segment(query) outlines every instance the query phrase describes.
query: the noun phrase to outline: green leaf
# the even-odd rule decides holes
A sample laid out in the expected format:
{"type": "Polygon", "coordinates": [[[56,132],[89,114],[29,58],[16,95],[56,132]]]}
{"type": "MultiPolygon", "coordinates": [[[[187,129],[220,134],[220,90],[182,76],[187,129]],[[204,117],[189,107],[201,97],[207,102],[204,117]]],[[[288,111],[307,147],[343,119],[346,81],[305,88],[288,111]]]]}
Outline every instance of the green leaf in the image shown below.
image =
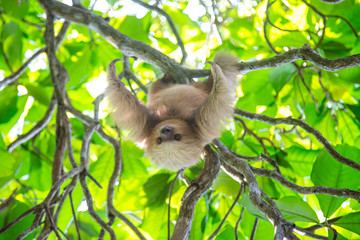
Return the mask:
{"type": "Polygon", "coordinates": [[[249,195],[250,194],[246,193],[242,196],[241,203],[241,205],[245,207],[248,212],[256,217],[260,218],[266,221],[268,221],[268,220],[258,209],[254,207],[250,201],[249,195]]]}
{"type": "Polygon", "coordinates": [[[0,133],[0,149],[5,150],[7,149],[7,147],[5,143],[2,135],[0,133]]]}
{"type": "Polygon", "coordinates": [[[149,163],[148,159],[145,159],[144,156],[143,150],[139,149],[135,144],[129,141],[123,141],[122,143],[123,155],[123,160],[124,170],[122,174],[122,179],[132,179],[134,175],[135,176],[148,176],[148,174],[147,167],[149,163]]]}
{"type": "Polygon", "coordinates": [[[12,176],[15,172],[16,168],[15,163],[16,165],[16,159],[8,152],[6,150],[0,149],[0,159],[6,159],[6,161],[0,161],[0,169],[1,169],[0,173],[0,177],[12,176]]]}
{"type": "Polygon", "coordinates": [[[4,0],[0,0],[0,6],[2,7],[6,14],[8,14],[16,18],[22,18],[27,14],[29,5],[27,1],[20,1],[4,0]]]}
{"type": "Polygon", "coordinates": [[[0,159],[4,159],[1,161],[0,162],[0,170],[1,168],[0,175],[0,188],[1,188],[5,185],[14,177],[15,173],[16,170],[19,164],[15,158],[6,150],[2,149],[0,149],[0,159]]]}
{"type": "MultiPolygon", "coordinates": [[[[346,188],[350,189],[355,190],[359,187],[360,183],[360,172],[335,160],[326,150],[321,150],[313,166],[313,169],[311,175],[311,179],[315,185],[326,186],[334,188],[346,188]]],[[[325,195],[317,195],[320,205],[325,217],[330,217],[341,205],[346,199],[325,195]]],[[[360,161],[360,150],[354,147],[346,145],[339,145],[334,148],[342,155],[349,158],[359,163],[360,161]]]]}
{"type": "Polygon", "coordinates": [[[356,233],[360,235],[360,212],[352,212],[354,213],[350,213],[342,217],[337,221],[334,224],[340,227],[347,229],[356,233]]]}
{"type": "Polygon", "coordinates": [[[193,223],[192,223],[190,235],[189,240],[192,240],[203,239],[204,235],[204,230],[206,223],[206,217],[208,213],[208,212],[204,198],[200,198],[195,207],[195,210],[193,218],[193,223]]]}
{"type": "MultiPolygon", "coordinates": [[[[19,201],[15,199],[10,205],[10,206],[0,213],[0,226],[4,226],[10,222],[30,208],[27,204],[19,201]]],[[[14,237],[20,235],[18,234],[24,231],[30,227],[34,219],[34,214],[30,214],[18,222],[12,227],[7,230],[6,232],[1,234],[1,239],[14,239],[14,237]]],[[[27,239],[33,239],[36,233],[37,232],[33,232],[29,234],[27,239]]]]}
{"type": "Polygon", "coordinates": [[[275,202],[280,211],[285,219],[291,222],[299,222],[297,221],[306,222],[311,222],[316,223],[320,222],[314,210],[304,201],[298,197],[293,196],[291,197],[285,197],[279,200],[275,200],[275,202]]]}
{"type": "Polygon", "coordinates": [[[157,206],[152,205],[151,207],[144,209],[144,220],[142,224],[141,223],[141,228],[143,229],[151,235],[153,239],[163,239],[167,236],[167,232],[165,236],[164,236],[164,232],[165,231],[160,231],[167,227],[167,206],[164,204],[157,206]],[[162,235],[164,238],[161,238],[162,235]]]}
{"type": "Polygon", "coordinates": [[[84,232],[87,236],[95,238],[96,237],[99,235],[98,231],[95,229],[93,224],[86,222],[84,222],[80,220],[79,223],[80,230],[84,232]]]}
{"type": "Polygon", "coordinates": [[[50,189],[51,185],[51,165],[34,156],[31,157],[31,162],[28,182],[32,187],[33,188],[42,191],[46,191],[50,189]]]}
{"type": "Polygon", "coordinates": [[[29,95],[33,96],[38,102],[46,106],[50,105],[49,104],[52,93],[52,89],[49,88],[51,87],[46,87],[34,85],[33,83],[24,83],[23,85],[25,86],[27,90],[29,95]]]}
{"type": "Polygon", "coordinates": [[[145,24],[144,25],[143,19],[140,19],[135,16],[133,16],[127,15],[123,20],[117,28],[120,32],[126,35],[131,38],[142,42],[147,43],[149,42],[148,31],[146,31],[147,25],[149,23],[145,24]]]}
{"type": "MultiPolygon", "coordinates": [[[[217,235],[215,239],[218,240],[226,240],[233,239],[234,237],[234,229],[231,225],[227,224],[225,224],[218,235],[217,235]]],[[[245,236],[241,236],[243,237],[244,240],[245,238],[245,236]]]]}
{"type": "Polygon", "coordinates": [[[269,79],[272,85],[276,92],[279,92],[282,88],[291,78],[296,71],[296,68],[290,63],[289,63],[276,68],[272,69],[269,74],[269,79]]]}
{"type": "Polygon", "coordinates": [[[7,87],[1,91],[0,98],[0,103],[1,101],[0,108],[0,124],[8,122],[17,112],[17,95],[17,91],[16,87],[7,87]]]}
{"type": "Polygon", "coordinates": [[[338,114],[338,130],[344,140],[344,142],[350,145],[355,146],[356,146],[356,139],[359,135],[360,131],[360,125],[354,121],[354,119],[346,112],[339,111],[338,114]]]}
{"type": "Polygon", "coordinates": [[[213,185],[211,186],[217,191],[223,193],[226,195],[229,195],[236,196],[239,190],[240,186],[240,184],[227,175],[225,172],[221,171],[220,171],[213,185]]]}
{"type": "Polygon", "coordinates": [[[2,34],[3,48],[6,55],[8,59],[10,65],[14,71],[20,67],[23,59],[22,48],[23,44],[22,43],[22,33],[18,25],[14,22],[10,22],[5,24],[4,24],[2,28],[2,34]]]}
{"type": "Polygon", "coordinates": [[[306,177],[310,176],[312,167],[317,155],[319,151],[317,150],[309,150],[295,146],[293,146],[285,150],[287,154],[286,157],[287,161],[291,164],[292,168],[296,170],[296,174],[300,177],[306,177]]]}
{"type": "Polygon", "coordinates": [[[156,174],[149,178],[147,182],[145,183],[143,187],[146,194],[147,198],[148,205],[157,204],[162,204],[168,196],[168,192],[170,187],[168,183],[169,177],[170,179],[171,174],[167,173],[159,173],[161,174],[156,174]]]}
{"type": "Polygon", "coordinates": [[[94,70],[91,66],[90,60],[91,60],[92,51],[90,47],[87,48],[87,49],[83,51],[79,57],[75,58],[75,61],[72,61],[66,64],[67,65],[67,69],[70,75],[70,77],[69,81],[66,85],[67,88],[70,89],[72,88],[75,89],[79,88],[82,84],[92,76],[92,70],[94,70]]]}

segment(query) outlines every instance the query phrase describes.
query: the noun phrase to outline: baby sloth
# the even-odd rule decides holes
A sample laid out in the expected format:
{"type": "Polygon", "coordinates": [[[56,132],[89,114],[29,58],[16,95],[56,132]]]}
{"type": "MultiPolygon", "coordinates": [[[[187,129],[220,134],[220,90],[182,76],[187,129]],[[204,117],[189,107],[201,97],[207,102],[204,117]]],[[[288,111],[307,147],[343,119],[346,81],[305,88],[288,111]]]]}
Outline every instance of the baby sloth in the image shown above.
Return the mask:
{"type": "Polygon", "coordinates": [[[211,64],[211,76],[203,82],[194,82],[190,84],[176,84],[173,78],[166,75],[152,84],[149,90],[147,107],[128,91],[116,74],[115,60],[109,63],[107,71],[108,84],[107,94],[112,110],[113,117],[120,127],[131,130],[131,139],[141,145],[145,146],[145,152],[156,165],[174,171],[192,166],[196,164],[204,146],[220,135],[222,128],[222,123],[233,115],[233,103],[235,99],[236,76],[238,72],[237,67],[238,61],[232,56],[218,53],[211,64]]]}

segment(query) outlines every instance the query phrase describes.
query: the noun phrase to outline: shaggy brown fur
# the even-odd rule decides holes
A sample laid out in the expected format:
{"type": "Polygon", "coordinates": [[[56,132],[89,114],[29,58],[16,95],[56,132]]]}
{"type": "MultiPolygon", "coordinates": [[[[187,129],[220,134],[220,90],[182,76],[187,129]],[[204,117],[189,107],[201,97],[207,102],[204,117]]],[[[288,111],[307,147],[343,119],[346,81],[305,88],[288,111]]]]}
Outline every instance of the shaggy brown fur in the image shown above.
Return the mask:
{"type": "Polygon", "coordinates": [[[115,60],[108,65],[107,73],[109,85],[107,89],[107,95],[112,109],[114,120],[123,128],[132,130],[131,138],[137,143],[144,144],[146,153],[156,165],[172,170],[187,168],[197,163],[202,150],[204,146],[220,135],[222,128],[222,122],[231,117],[233,112],[232,105],[235,98],[236,76],[238,72],[236,67],[237,61],[234,57],[218,53],[211,64],[211,75],[205,82],[197,82],[186,85],[177,84],[170,77],[166,76],[154,82],[150,87],[147,107],[142,103],[126,89],[124,85],[116,75],[115,60]]]}

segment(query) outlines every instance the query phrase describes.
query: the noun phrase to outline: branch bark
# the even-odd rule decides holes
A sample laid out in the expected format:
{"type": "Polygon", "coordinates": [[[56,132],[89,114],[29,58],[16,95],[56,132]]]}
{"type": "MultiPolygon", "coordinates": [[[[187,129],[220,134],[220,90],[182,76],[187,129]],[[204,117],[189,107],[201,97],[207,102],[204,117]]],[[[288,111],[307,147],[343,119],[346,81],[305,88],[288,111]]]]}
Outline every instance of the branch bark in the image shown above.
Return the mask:
{"type": "Polygon", "coordinates": [[[333,72],[352,67],[360,66],[360,54],[353,55],[337,59],[331,60],[322,57],[316,52],[308,45],[304,45],[303,47],[296,49],[289,50],[288,52],[282,53],[270,58],[262,60],[251,62],[243,62],[239,63],[238,67],[240,72],[243,73],[256,70],[273,68],[293,62],[301,59],[310,62],[317,67],[324,70],[333,72]]]}
{"type": "Polygon", "coordinates": [[[213,183],[216,178],[220,168],[220,162],[216,154],[208,144],[205,148],[205,164],[203,169],[199,175],[193,180],[183,195],[182,202],[179,214],[171,240],[175,240],[188,239],[189,237],[196,203],[205,192],[211,187],[213,183]]]}
{"type": "Polygon", "coordinates": [[[230,152],[220,141],[216,140],[214,142],[215,146],[219,151],[220,158],[223,165],[224,161],[228,162],[230,167],[239,172],[246,178],[248,184],[250,201],[254,206],[268,218],[275,228],[275,234],[274,239],[279,240],[286,239],[298,239],[292,232],[295,225],[291,223],[286,221],[282,216],[280,212],[276,207],[276,205],[271,205],[261,198],[261,190],[258,185],[257,181],[253,173],[249,164],[241,160],[239,161],[235,161],[230,152]]]}
{"type": "Polygon", "coordinates": [[[182,66],[178,64],[172,59],[146,44],[140,41],[135,40],[123,34],[109,25],[104,19],[88,10],[76,7],[72,7],[57,1],[49,0],[38,0],[42,5],[47,7],[53,14],[66,19],[72,22],[85,26],[101,35],[103,37],[116,48],[126,55],[139,57],[145,61],[158,67],[164,72],[168,74],[178,81],[184,83],[189,82],[191,77],[186,74],[187,73],[182,66]]]}

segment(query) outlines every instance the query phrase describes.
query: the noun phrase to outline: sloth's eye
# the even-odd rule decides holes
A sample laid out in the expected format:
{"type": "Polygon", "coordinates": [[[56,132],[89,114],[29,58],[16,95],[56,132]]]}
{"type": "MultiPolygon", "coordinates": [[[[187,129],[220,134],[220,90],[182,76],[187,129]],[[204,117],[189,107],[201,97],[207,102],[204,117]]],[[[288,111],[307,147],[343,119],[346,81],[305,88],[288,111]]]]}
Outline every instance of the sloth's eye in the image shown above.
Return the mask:
{"type": "Polygon", "coordinates": [[[181,135],[179,134],[175,134],[174,137],[175,140],[180,141],[181,139],[181,135]]]}
{"type": "Polygon", "coordinates": [[[162,143],[162,138],[160,137],[157,138],[157,143],[160,144],[162,143]]]}

